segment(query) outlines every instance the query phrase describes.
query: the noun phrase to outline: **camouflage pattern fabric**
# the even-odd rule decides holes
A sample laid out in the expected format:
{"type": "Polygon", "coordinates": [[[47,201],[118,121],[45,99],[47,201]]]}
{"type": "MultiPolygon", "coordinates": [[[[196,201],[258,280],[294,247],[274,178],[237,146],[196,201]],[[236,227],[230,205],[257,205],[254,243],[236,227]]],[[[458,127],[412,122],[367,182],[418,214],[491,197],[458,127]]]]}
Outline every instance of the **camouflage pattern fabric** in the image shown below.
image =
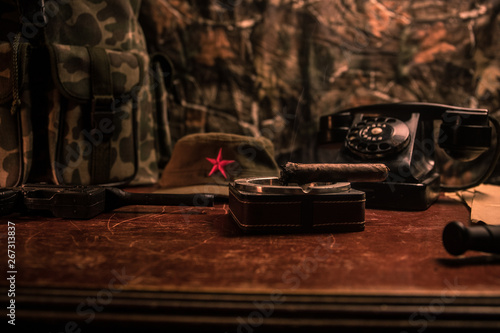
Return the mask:
{"type": "Polygon", "coordinates": [[[318,161],[315,141],[319,118],[323,115],[355,106],[384,102],[415,101],[440,103],[458,106],[486,108],[496,114],[500,107],[500,65],[499,56],[500,40],[494,37],[499,33],[500,2],[492,0],[408,1],[379,0],[371,1],[218,0],[204,1],[158,0],[143,0],[142,21],[151,50],[166,52],[174,63],[179,100],[171,100],[169,107],[172,138],[174,142],[184,135],[199,132],[221,131],[256,136],[265,136],[273,141],[280,164],[288,160],[311,162],[318,161]]]}
{"type": "Polygon", "coordinates": [[[29,164],[23,168],[23,151],[24,149],[27,153],[31,151],[30,140],[30,131],[27,133],[20,133],[20,128],[18,125],[20,116],[26,113],[12,112],[13,91],[12,87],[14,74],[14,69],[12,65],[13,54],[11,44],[7,42],[7,31],[17,31],[18,27],[15,6],[15,1],[8,1],[0,3],[0,36],[5,38],[0,38],[0,130],[2,134],[0,141],[0,185],[13,185],[27,179],[29,164]],[[24,137],[28,146],[23,146],[24,137]]]}
{"type": "MultiPolygon", "coordinates": [[[[30,111],[30,101],[24,90],[19,97],[27,100],[18,108],[12,109],[13,95],[12,97],[13,68],[10,66],[13,53],[10,43],[0,42],[0,131],[1,135],[0,144],[0,185],[5,186],[11,186],[26,181],[31,167],[32,147],[32,133],[31,122],[29,121],[30,111]]],[[[18,68],[17,76],[23,78],[19,80],[26,83],[28,81],[23,68],[18,68]]],[[[27,53],[25,46],[19,52],[21,57],[27,53]]]]}
{"type": "MultiPolygon", "coordinates": [[[[2,126],[34,122],[34,132],[26,132],[34,137],[33,162],[36,166],[27,180],[48,180],[55,183],[72,184],[120,183],[149,184],[157,182],[159,174],[158,161],[165,158],[169,148],[158,144],[158,131],[165,132],[166,124],[160,124],[157,120],[166,120],[166,105],[157,104],[166,101],[164,84],[161,80],[163,73],[151,74],[150,68],[159,68],[150,62],[142,30],[137,20],[140,5],[140,1],[104,1],[86,0],[82,1],[52,0],[45,1],[45,23],[38,11],[29,18],[24,10],[20,23],[12,23],[19,19],[16,1],[7,0],[0,2],[2,22],[7,22],[0,30],[2,39],[13,44],[12,36],[19,31],[23,45],[30,44],[32,56],[21,56],[19,63],[30,68],[29,75],[37,78],[36,83],[20,87],[23,94],[21,112],[25,119],[6,122],[10,117],[4,115],[12,102],[12,82],[16,81],[10,70],[13,65],[12,54],[6,45],[0,51],[5,69],[0,72],[2,82],[11,82],[2,87],[2,126]],[[35,94],[44,101],[28,107],[35,94]],[[49,163],[47,175],[41,164],[49,163]],[[46,62],[40,60],[47,53],[46,62]]],[[[30,156],[29,147],[11,143],[9,147],[1,147],[0,154],[3,169],[0,185],[4,186],[26,181],[26,177],[15,180],[12,175],[20,170],[29,170],[30,159],[16,166],[9,162],[19,149],[24,149],[24,156],[30,156]]],[[[19,134],[12,132],[8,137],[17,138],[19,134]]]]}

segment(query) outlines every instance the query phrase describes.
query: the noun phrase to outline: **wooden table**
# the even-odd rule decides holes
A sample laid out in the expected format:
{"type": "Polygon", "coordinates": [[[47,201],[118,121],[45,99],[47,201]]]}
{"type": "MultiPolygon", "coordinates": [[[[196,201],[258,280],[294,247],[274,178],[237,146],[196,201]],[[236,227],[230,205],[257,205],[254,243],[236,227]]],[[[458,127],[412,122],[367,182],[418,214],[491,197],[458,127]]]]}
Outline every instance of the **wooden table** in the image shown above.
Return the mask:
{"type": "MultiPolygon", "coordinates": [[[[443,227],[451,220],[467,221],[469,212],[461,203],[442,198],[427,211],[409,212],[366,210],[366,231],[356,233],[288,235],[245,235],[235,225],[228,214],[228,206],[220,203],[213,208],[140,206],[122,208],[90,220],[65,220],[57,218],[12,215],[2,219],[1,247],[2,271],[7,271],[7,220],[15,224],[15,286],[16,328],[25,324],[41,332],[90,332],[115,330],[196,331],[232,332],[301,331],[308,330],[331,332],[350,331],[420,332],[500,329],[500,261],[498,257],[471,251],[461,258],[451,257],[443,248],[441,238],[443,227]]],[[[3,291],[1,297],[4,308],[11,298],[3,291]]],[[[9,289],[9,281],[2,279],[2,284],[9,289]]]]}

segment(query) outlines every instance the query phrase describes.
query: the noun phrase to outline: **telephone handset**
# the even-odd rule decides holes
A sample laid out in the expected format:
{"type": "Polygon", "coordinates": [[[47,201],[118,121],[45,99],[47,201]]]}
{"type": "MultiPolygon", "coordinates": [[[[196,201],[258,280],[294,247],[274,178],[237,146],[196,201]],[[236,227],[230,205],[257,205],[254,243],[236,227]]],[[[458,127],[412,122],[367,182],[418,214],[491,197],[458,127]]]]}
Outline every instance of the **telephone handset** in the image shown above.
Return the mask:
{"type": "MultiPolygon", "coordinates": [[[[318,142],[321,148],[342,142],[342,147],[329,162],[344,163],[384,163],[389,167],[390,173],[386,181],[378,183],[353,183],[352,187],[366,192],[367,199],[367,207],[404,210],[425,210],[436,200],[441,191],[455,191],[463,187],[441,185],[437,150],[442,149],[453,161],[468,162],[476,160],[490,150],[492,134],[491,121],[496,128],[495,133],[499,132],[499,123],[488,115],[488,110],[457,107],[448,105],[425,103],[390,103],[357,107],[321,117],[318,142]],[[439,129],[435,124],[440,121],[439,129]]],[[[493,170],[500,154],[500,145],[497,144],[488,168],[480,178],[464,187],[472,187],[486,180],[493,170]]]]}

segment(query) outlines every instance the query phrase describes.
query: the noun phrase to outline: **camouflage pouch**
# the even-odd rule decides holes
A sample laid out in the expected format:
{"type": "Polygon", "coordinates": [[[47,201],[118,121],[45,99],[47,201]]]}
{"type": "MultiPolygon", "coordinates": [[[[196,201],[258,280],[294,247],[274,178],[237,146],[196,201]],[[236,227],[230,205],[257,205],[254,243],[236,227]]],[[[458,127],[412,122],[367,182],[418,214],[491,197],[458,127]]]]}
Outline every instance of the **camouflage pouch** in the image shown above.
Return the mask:
{"type": "MultiPolygon", "coordinates": [[[[162,68],[158,63],[152,62],[147,52],[143,34],[137,20],[139,2],[131,1],[102,2],[98,7],[95,1],[68,1],[51,3],[50,13],[46,13],[47,23],[43,28],[43,43],[26,45],[27,55],[21,55],[30,83],[22,86],[23,96],[21,110],[22,119],[14,118],[8,101],[13,101],[8,87],[2,93],[2,128],[16,121],[20,129],[7,135],[11,138],[0,149],[0,163],[9,165],[9,171],[0,178],[0,186],[13,185],[27,181],[46,181],[58,184],[151,184],[157,182],[161,165],[169,154],[165,93],[162,68]],[[19,162],[17,179],[12,172],[14,154],[19,162]],[[19,140],[25,136],[25,141],[33,140],[32,155],[28,144],[19,140]],[[30,164],[35,165],[30,172],[30,164]]],[[[7,60],[10,45],[6,44],[4,53],[7,60]]]]}
{"type": "MultiPolygon", "coordinates": [[[[139,105],[137,101],[140,93],[144,88],[140,86],[144,80],[144,58],[134,53],[109,50],[104,48],[51,44],[49,48],[50,59],[56,91],[49,92],[49,104],[52,108],[49,113],[49,150],[54,162],[52,168],[54,180],[58,183],[69,184],[95,184],[127,182],[133,180],[136,175],[138,167],[138,150],[132,148],[137,146],[137,129],[135,125],[139,105]]],[[[143,109],[150,105],[141,105],[141,111],[152,112],[143,109]]]]}

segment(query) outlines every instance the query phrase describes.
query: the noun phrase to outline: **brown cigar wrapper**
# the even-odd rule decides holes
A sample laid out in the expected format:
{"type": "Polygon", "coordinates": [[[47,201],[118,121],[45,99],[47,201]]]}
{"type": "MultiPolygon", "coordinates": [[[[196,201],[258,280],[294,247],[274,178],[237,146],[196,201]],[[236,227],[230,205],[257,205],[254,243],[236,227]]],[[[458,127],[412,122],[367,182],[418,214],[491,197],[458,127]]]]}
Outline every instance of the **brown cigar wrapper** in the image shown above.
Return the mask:
{"type": "Polygon", "coordinates": [[[290,183],[304,184],[316,182],[324,182],[331,183],[343,181],[350,182],[374,182],[383,181],[388,177],[389,168],[383,164],[329,164],[325,163],[319,164],[304,164],[288,162],[282,168],[280,180],[283,185],[290,183]]]}

